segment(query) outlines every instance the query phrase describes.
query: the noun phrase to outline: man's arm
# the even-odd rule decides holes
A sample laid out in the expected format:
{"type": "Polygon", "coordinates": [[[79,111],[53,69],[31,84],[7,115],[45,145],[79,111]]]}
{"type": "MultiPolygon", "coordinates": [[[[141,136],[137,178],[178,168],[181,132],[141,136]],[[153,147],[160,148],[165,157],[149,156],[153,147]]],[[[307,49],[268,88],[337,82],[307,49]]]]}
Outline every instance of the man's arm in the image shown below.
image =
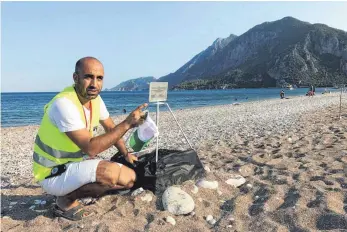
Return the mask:
{"type": "MultiPolygon", "coordinates": [[[[116,126],[113,120],[110,117],[105,120],[100,120],[100,123],[103,127],[106,133],[110,131],[114,128],[116,127],[116,126]]],[[[114,144],[120,153],[124,156],[126,156],[128,154],[128,150],[127,149],[123,138],[121,138],[114,144]]]]}
{"type": "Polygon", "coordinates": [[[90,135],[87,129],[83,129],[74,131],[66,132],[67,136],[84,152],[93,158],[98,154],[106,150],[121,139],[126,132],[131,128],[135,127],[139,125],[144,122],[143,113],[141,109],[147,106],[147,104],[143,104],[135,110],[122,122],[104,134],[93,138],[90,135]]]}

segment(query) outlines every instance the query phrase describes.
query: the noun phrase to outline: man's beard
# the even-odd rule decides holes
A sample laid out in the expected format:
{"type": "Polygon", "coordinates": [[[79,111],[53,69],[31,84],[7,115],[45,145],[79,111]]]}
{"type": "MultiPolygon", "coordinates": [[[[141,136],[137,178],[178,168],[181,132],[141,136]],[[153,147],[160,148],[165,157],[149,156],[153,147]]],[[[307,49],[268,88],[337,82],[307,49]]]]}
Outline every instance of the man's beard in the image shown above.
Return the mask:
{"type": "Polygon", "coordinates": [[[100,92],[101,91],[96,88],[92,88],[88,87],[87,89],[84,89],[83,86],[76,84],[75,86],[77,91],[79,95],[85,99],[90,100],[95,99],[99,94],[100,92]],[[94,93],[88,93],[89,90],[96,90],[96,92],[94,93]]]}

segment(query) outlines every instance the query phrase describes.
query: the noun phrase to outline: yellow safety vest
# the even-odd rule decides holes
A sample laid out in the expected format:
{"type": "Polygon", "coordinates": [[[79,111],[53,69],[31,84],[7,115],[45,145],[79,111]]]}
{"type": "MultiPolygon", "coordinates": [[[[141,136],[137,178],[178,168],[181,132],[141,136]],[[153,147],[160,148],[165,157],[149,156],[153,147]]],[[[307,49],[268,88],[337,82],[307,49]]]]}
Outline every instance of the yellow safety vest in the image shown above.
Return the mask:
{"type": "MultiPolygon", "coordinates": [[[[41,181],[51,174],[51,169],[58,165],[70,162],[78,162],[83,160],[84,153],[81,150],[65,133],[59,131],[59,129],[50,121],[47,110],[52,103],[57,99],[63,97],[67,98],[72,101],[79,111],[82,120],[86,123],[85,115],[82,104],[80,102],[73,86],[71,86],[66,88],[52,99],[44,108],[44,115],[34,144],[33,163],[33,172],[36,181],[41,181]]],[[[92,123],[91,121],[89,130],[92,137],[93,133],[93,129],[99,125],[100,113],[100,95],[95,99],[91,100],[91,105],[92,123]]]]}

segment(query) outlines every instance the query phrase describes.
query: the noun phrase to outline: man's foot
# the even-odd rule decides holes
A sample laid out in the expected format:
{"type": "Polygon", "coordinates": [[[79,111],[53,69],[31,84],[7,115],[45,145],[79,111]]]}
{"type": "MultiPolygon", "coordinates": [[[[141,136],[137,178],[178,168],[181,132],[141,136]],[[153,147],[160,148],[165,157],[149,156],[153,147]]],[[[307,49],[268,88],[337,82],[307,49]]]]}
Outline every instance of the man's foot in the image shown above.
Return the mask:
{"type": "Polygon", "coordinates": [[[57,216],[63,217],[70,220],[77,221],[92,215],[92,213],[87,211],[83,209],[81,204],[76,200],[72,202],[65,197],[57,197],[56,202],[56,204],[53,209],[54,214],[57,216]]]}
{"type": "Polygon", "coordinates": [[[78,221],[83,219],[92,215],[92,213],[84,209],[83,209],[81,205],[78,205],[65,211],[65,210],[60,209],[56,204],[53,209],[53,213],[57,216],[66,218],[66,219],[74,221],[78,221]]]}
{"type": "Polygon", "coordinates": [[[62,197],[57,197],[56,200],[56,205],[61,209],[65,211],[66,211],[79,205],[79,202],[77,200],[73,201],[69,200],[67,197],[61,196],[62,197]]]}

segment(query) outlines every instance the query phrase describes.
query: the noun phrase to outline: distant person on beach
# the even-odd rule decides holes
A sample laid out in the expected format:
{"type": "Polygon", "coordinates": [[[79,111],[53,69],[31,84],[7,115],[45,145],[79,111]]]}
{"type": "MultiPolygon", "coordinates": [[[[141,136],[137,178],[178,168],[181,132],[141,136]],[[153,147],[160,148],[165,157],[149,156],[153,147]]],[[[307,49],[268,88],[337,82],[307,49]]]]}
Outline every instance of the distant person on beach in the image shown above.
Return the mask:
{"type": "Polygon", "coordinates": [[[73,75],[74,84],[66,88],[52,99],[44,108],[44,115],[34,144],[33,165],[33,171],[35,179],[47,193],[56,196],[56,204],[53,210],[55,215],[72,220],[80,220],[93,214],[83,209],[78,199],[90,197],[95,198],[110,190],[128,189],[132,187],[136,179],[136,175],[133,170],[121,164],[100,159],[96,156],[114,145],[130,164],[137,159],[134,155],[128,152],[122,137],[128,130],[141,124],[144,120],[144,114],[141,109],[147,106],[147,104],[141,105],[128,115],[126,119],[116,126],[112,120],[102,99],[99,95],[102,88],[104,76],[104,67],[98,59],[91,57],[84,57],[77,61],[73,75]],[[94,133],[100,122],[106,133],[94,137],[94,133]]]}
{"type": "Polygon", "coordinates": [[[123,109],[123,113],[126,114],[126,109],[123,109]]]}
{"type": "Polygon", "coordinates": [[[280,93],[280,98],[283,99],[285,98],[285,93],[282,89],[280,93]]]}

